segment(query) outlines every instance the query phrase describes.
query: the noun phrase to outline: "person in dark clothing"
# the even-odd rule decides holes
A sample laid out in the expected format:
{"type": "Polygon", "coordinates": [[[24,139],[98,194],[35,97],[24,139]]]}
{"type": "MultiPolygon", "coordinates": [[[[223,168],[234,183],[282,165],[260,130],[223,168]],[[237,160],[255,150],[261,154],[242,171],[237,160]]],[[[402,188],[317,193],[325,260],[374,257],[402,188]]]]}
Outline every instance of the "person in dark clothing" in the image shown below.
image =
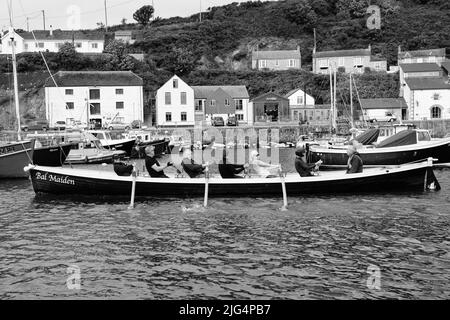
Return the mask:
{"type": "Polygon", "coordinates": [[[168,178],[170,177],[166,176],[163,170],[173,165],[171,162],[168,162],[166,166],[161,166],[155,157],[155,152],[154,154],[155,147],[153,146],[148,146],[145,150],[146,155],[145,160],[145,162],[146,168],[151,178],[168,178]]]}
{"type": "Polygon", "coordinates": [[[208,164],[205,164],[201,165],[195,164],[194,160],[192,158],[192,154],[191,149],[187,148],[186,148],[183,153],[183,159],[181,163],[183,170],[187,173],[190,178],[196,178],[203,174],[208,164]]]}
{"type": "Polygon", "coordinates": [[[359,154],[356,149],[353,145],[352,145],[348,147],[347,152],[348,157],[349,155],[347,174],[362,173],[363,171],[363,162],[359,154]]]}
{"type": "Polygon", "coordinates": [[[305,148],[300,148],[296,150],[296,155],[295,166],[296,170],[302,178],[303,177],[314,176],[313,172],[314,170],[318,170],[322,162],[321,160],[313,164],[308,164],[306,160],[305,152],[305,148]]]}
{"type": "Polygon", "coordinates": [[[227,161],[227,152],[224,151],[222,164],[218,165],[220,176],[224,179],[244,178],[244,177],[237,175],[243,172],[246,168],[246,166],[242,165],[229,164],[227,161]]]}

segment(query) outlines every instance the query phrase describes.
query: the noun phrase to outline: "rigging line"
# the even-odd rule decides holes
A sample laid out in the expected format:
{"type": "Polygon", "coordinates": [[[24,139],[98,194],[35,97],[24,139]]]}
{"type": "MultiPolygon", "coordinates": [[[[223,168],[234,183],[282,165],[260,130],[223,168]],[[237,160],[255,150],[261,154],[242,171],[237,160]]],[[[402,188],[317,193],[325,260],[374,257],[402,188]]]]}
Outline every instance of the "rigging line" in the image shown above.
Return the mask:
{"type": "Polygon", "coordinates": [[[364,115],[364,109],[363,111],[361,101],[360,99],[359,92],[358,88],[356,84],[356,80],[354,79],[353,78],[353,83],[356,90],[358,101],[359,104],[361,109],[362,115],[364,126],[368,128],[369,127],[367,123],[366,118],[364,115]]]}

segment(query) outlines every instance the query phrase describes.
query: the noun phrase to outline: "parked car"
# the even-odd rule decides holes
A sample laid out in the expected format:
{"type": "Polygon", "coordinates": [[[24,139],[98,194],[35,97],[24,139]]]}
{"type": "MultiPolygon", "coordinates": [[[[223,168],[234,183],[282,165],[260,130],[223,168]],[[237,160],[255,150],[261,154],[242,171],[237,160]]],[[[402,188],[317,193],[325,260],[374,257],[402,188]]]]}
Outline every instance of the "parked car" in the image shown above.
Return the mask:
{"type": "Polygon", "coordinates": [[[57,121],[53,127],[54,130],[66,130],[67,126],[65,121],[57,121]]]}
{"type": "Polygon", "coordinates": [[[72,121],[70,124],[66,125],[66,129],[84,129],[88,128],[86,122],[76,121],[72,121]]]}
{"type": "Polygon", "coordinates": [[[380,121],[387,122],[393,122],[397,121],[397,117],[394,113],[390,112],[385,112],[385,115],[383,116],[375,116],[369,117],[368,121],[373,123],[376,122],[380,121]]]}
{"type": "Polygon", "coordinates": [[[227,122],[227,126],[238,126],[238,122],[236,117],[234,116],[232,116],[228,118],[227,122]]]}
{"type": "Polygon", "coordinates": [[[46,131],[49,129],[49,125],[47,120],[34,120],[36,121],[32,121],[26,124],[21,126],[21,129],[26,132],[30,130],[35,131],[46,131]]]}
{"type": "Polygon", "coordinates": [[[131,126],[132,125],[128,124],[122,122],[116,121],[112,121],[106,126],[108,130],[123,130],[127,131],[130,130],[131,126]]]}
{"type": "Polygon", "coordinates": [[[212,120],[212,125],[215,126],[225,126],[225,122],[223,118],[221,117],[214,117],[212,120]]]}

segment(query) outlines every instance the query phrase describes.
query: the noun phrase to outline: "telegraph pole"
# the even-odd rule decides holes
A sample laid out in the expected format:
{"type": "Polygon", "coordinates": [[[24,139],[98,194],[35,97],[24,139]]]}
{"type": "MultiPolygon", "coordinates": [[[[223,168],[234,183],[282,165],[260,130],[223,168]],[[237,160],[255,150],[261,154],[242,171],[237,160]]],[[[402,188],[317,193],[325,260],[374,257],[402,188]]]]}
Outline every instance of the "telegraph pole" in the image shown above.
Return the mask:
{"type": "Polygon", "coordinates": [[[199,19],[200,21],[198,22],[202,22],[202,1],[200,0],[200,8],[199,19]]]}
{"type": "Polygon", "coordinates": [[[29,25],[29,17],[26,18],[27,24],[27,32],[31,31],[30,30],[29,25]]]}
{"type": "Polygon", "coordinates": [[[45,10],[42,10],[43,18],[43,26],[44,32],[46,30],[46,26],[45,15],[45,10]]]}
{"type": "Polygon", "coordinates": [[[108,1],[104,0],[105,14],[105,31],[108,32],[108,24],[107,9],[107,2],[108,1]]]}

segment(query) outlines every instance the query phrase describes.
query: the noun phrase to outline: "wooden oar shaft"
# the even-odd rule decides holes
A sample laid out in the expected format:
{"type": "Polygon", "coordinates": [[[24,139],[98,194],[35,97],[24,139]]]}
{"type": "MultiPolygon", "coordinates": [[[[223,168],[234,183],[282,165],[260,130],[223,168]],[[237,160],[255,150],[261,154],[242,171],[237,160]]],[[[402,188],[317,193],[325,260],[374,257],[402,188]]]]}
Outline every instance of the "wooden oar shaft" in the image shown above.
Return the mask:
{"type": "Polygon", "coordinates": [[[209,188],[209,167],[206,167],[205,170],[205,185],[204,202],[204,207],[207,208],[208,206],[209,188]]]}
{"type": "Polygon", "coordinates": [[[134,209],[135,205],[135,198],[136,184],[137,174],[135,166],[133,169],[132,176],[132,188],[130,204],[129,209],[134,209]]]}

